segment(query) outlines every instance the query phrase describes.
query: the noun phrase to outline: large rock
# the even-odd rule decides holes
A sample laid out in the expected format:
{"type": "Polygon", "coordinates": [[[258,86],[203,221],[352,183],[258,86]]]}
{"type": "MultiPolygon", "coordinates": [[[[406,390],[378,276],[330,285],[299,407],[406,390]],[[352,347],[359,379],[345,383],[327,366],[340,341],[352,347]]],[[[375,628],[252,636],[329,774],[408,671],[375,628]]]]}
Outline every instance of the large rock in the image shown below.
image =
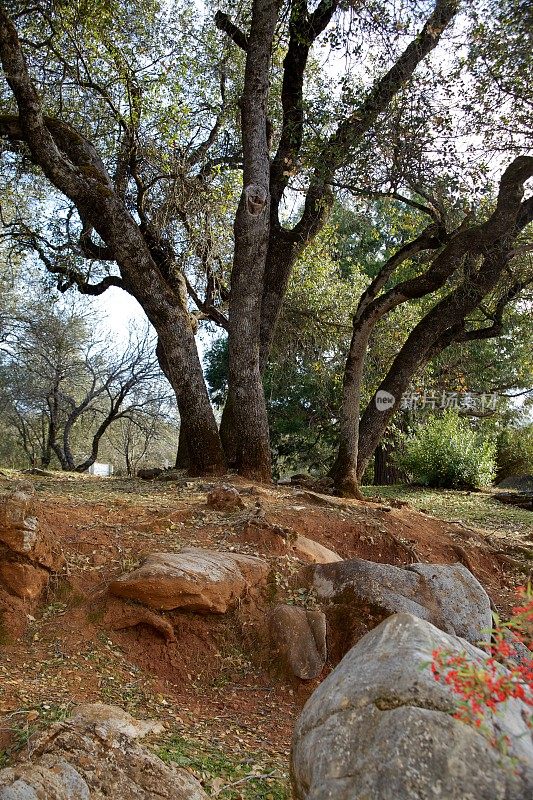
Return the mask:
{"type": "Polygon", "coordinates": [[[7,634],[16,637],[23,634],[27,620],[27,614],[35,609],[48,584],[51,574],[60,570],[64,563],[64,558],[52,532],[38,518],[38,505],[32,484],[21,486],[0,500],[0,612],[2,616],[1,623],[7,634]]]}
{"type": "Polygon", "coordinates": [[[114,595],[136,601],[159,610],[186,609],[191,611],[224,613],[245,594],[265,584],[269,570],[268,564],[262,559],[238,553],[213,551],[196,548],[185,548],[178,553],[151,553],[140,568],[122,576],[110,585],[109,590],[114,595]]]}
{"type": "Polygon", "coordinates": [[[466,651],[473,659],[482,661],[487,655],[460,638],[448,635],[414,615],[402,613],[389,618],[359,641],[313,694],[305,706],[295,727],[292,751],[292,777],[295,800],[475,800],[522,800],[533,795],[533,745],[531,733],[526,723],[528,708],[519,700],[508,701],[504,711],[488,721],[488,734],[508,735],[513,760],[502,755],[479,730],[452,717],[458,700],[449,687],[435,681],[428,667],[433,649],[441,648],[454,653],[466,651]]]}
{"type": "Polygon", "coordinates": [[[348,623],[351,617],[372,618],[378,622],[392,613],[407,612],[432,623],[446,632],[460,636],[475,644],[488,638],[492,620],[489,598],[482,586],[464,565],[413,564],[404,568],[357,559],[351,559],[337,563],[318,565],[313,569],[312,588],[320,599],[331,601],[341,609],[341,624],[348,623]]]}
{"type": "Polygon", "coordinates": [[[207,796],[198,782],[184,770],[164,764],[160,759],[136,743],[136,739],[152,732],[161,733],[162,726],[157,723],[139,722],[119,708],[102,704],[79,706],[71,719],[56,724],[43,735],[32,750],[31,760],[0,771],[0,800],[105,800],[112,797],[116,800],[152,800],[157,797],[163,800],[207,800],[207,796]]]}
{"type": "Polygon", "coordinates": [[[320,610],[307,610],[301,607],[286,605],[277,605],[271,611],[269,617],[269,626],[273,653],[281,659],[284,666],[298,678],[308,680],[317,678],[323,670],[327,656],[326,639],[326,617],[320,610]]]}
{"type": "Polygon", "coordinates": [[[55,541],[52,533],[39,523],[37,516],[37,502],[34,494],[33,487],[29,486],[15,491],[4,498],[0,503],[0,544],[9,550],[11,557],[21,556],[25,564],[28,560],[36,565],[55,571],[59,570],[64,563],[64,558],[55,541]]]}

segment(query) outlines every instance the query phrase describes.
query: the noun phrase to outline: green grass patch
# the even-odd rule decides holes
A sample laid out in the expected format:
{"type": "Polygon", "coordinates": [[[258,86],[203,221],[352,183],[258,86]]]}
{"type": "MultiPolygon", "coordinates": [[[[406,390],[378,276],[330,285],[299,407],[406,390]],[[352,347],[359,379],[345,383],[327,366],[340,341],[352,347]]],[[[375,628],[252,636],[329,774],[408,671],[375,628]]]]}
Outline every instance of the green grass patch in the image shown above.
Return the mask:
{"type": "Polygon", "coordinates": [[[9,747],[0,750],[0,769],[9,765],[14,755],[27,746],[30,739],[55,723],[66,719],[69,715],[69,704],[42,704],[34,707],[24,707],[2,719],[0,723],[2,729],[10,734],[11,740],[9,747]]]}
{"type": "Polygon", "coordinates": [[[231,757],[228,753],[208,744],[190,740],[182,736],[175,736],[157,749],[157,753],[163,761],[185,768],[199,780],[210,795],[225,800],[289,800],[290,794],[288,777],[282,765],[273,762],[264,754],[248,754],[243,760],[236,756],[231,757]]]}
{"type": "Polygon", "coordinates": [[[533,512],[499,503],[489,492],[473,492],[454,490],[433,489],[402,485],[391,486],[363,486],[364,495],[371,498],[378,495],[384,499],[393,498],[406,501],[415,508],[447,521],[461,521],[465,524],[503,533],[512,533],[531,536],[533,529],[533,512]]]}

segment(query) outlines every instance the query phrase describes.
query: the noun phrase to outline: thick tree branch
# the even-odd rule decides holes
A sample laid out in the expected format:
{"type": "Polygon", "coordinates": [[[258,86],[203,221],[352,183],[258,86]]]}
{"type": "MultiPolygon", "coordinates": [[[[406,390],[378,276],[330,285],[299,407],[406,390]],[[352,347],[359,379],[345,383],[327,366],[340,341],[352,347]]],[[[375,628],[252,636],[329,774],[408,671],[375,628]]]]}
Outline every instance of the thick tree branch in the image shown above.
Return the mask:
{"type": "Polygon", "coordinates": [[[304,122],[303,93],[304,76],[310,50],[313,43],[326,28],[339,4],[339,0],[322,0],[313,13],[309,14],[306,0],[293,0],[289,25],[289,44],[283,64],[283,77],[281,99],[283,115],[280,140],[277,151],[272,163],[271,172],[272,215],[275,222],[277,219],[279,202],[291,176],[296,167],[296,161],[302,145],[304,122]]]}
{"type": "Polygon", "coordinates": [[[228,15],[218,9],[215,15],[215,23],[217,28],[227,34],[237,46],[246,52],[248,49],[248,36],[241,31],[237,26],[232,23],[228,15]]]}
{"type": "Polygon", "coordinates": [[[482,224],[458,229],[432,263],[423,274],[402,282],[367,304],[364,310],[365,317],[379,318],[404,302],[422,297],[439,289],[463,263],[466,258],[472,260],[485,254],[503,237],[513,237],[529,223],[533,216],[533,204],[530,199],[521,202],[524,190],[524,182],[533,175],[533,157],[518,156],[505,171],[501,179],[496,207],[488,219],[482,224]]]}
{"type": "Polygon", "coordinates": [[[374,123],[380,114],[386,109],[393,98],[407,82],[423,59],[437,46],[444,31],[455,15],[459,7],[459,0],[436,0],[435,7],[418,36],[411,42],[388,72],[377,81],[358,107],[351,114],[341,121],[336,130],[326,142],[317,160],[307,196],[302,218],[293,231],[294,238],[305,240],[316,227],[316,220],[323,216],[323,206],[327,199],[327,188],[337,170],[348,162],[353,148],[374,123]]]}
{"type": "Polygon", "coordinates": [[[96,243],[91,239],[92,231],[92,226],[84,226],[79,238],[79,243],[82,253],[88,258],[103,261],[114,261],[115,257],[110,248],[96,243]]]}
{"type": "Polygon", "coordinates": [[[360,321],[363,314],[378,295],[396,269],[408,260],[423,251],[441,247],[449,238],[445,231],[436,225],[430,225],[415,239],[407,243],[392,255],[385,263],[362,295],[354,319],[354,324],[360,321]]]}
{"type": "MultiPolygon", "coordinates": [[[[46,134],[50,136],[60,158],[68,164],[69,168],[78,167],[80,175],[95,179],[111,188],[112,184],[104,164],[93,145],[76,130],[66,123],[51,117],[43,116],[42,119],[46,134]]],[[[1,115],[0,120],[0,137],[5,138],[13,143],[24,142],[29,145],[28,137],[20,115],[1,115]]],[[[42,166],[36,159],[35,164],[42,166]]]]}

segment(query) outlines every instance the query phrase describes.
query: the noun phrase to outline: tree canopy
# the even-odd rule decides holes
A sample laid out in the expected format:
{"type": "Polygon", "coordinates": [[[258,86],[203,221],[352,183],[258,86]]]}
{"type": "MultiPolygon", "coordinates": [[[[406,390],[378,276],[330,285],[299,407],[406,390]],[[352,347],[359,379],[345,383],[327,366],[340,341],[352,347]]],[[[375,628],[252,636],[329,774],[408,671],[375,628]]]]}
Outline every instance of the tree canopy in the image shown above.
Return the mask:
{"type": "Polygon", "coordinates": [[[344,309],[323,327],[317,363],[346,355],[341,392],[337,373],[326,372],[327,389],[316,402],[321,408],[338,401],[338,454],[334,472],[339,493],[356,493],[361,474],[414,375],[451,347],[459,346],[504,334],[508,317],[518,311],[532,280],[529,256],[533,204],[525,187],[533,172],[530,150],[531,64],[529,53],[531,10],[518,0],[364,0],[346,3],[335,0],[254,0],[217,6],[121,0],[27,3],[12,0],[0,4],[2,187],[2,227],[13,254],[33,252],[60,288],[97,296],[115,285],[137,298],[157,333],[159,361],[175,392],[191,470],[217,473],[234,464],[241,473],[268,481],[271,474],[268,398],[284,331],[302,332],[287,340],[285,378],[297,374],[312,336],[306,320],[320,318],[337,286],[344,309]],[[227,397],[220,430],[211,406],[195,340],[201,325],[217,326],[228,334],[227,397]],[[375,406],[374,389],[395,398],[385,411],[375,406]],[[319,253],[333,223],[332,249],[324,260],[319,253]],[[389,323],[388,350],[378,334],[389,323]],[[351,342],[344,341],[346,323],[351,325],[351,342]]]}

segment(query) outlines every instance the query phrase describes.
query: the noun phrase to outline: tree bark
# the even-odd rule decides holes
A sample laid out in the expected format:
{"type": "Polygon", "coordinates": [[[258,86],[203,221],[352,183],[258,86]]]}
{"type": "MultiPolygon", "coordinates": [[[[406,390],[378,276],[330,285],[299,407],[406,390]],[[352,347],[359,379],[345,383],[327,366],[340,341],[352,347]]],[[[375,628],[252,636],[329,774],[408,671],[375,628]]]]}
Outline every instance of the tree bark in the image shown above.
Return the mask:
{"type": "Polygon", "coordinates": [[[335,463],[331,471],[331,476],[334,480],[336,492],[341,496],[363,499],[359,489],[357,477],[357,461],[359,430],[360,399],[365,355],[372,327],[367,321],[365,324],[355,325],[347,358],[343,379],[343,391],[339,430],[339,447],[335,463]]]}
{"type": "Polygon", "coordinates": [[[396,449],[396,442],[385,443],[381,442],[377,447],[375,453],[374,469],[373,484],[378,486],[381,485],[391,485],[405,481],[405,477],[391,459],[391,455],[393,455],[396,449]]]}
{"type": "Polygon", "coordinates": [[[233,468],[237,468],[238,464],[239,438],[235,426],[235,421],[232,403],[229,395],[225,404],[222,413],[219,431],[226,460],[228,467],[233,468]]]}
{"type": "Polygon", "coordinates": [[[175,469],[189,469],[190,463],[188,442],[188,438],[185,426],[184,426],[183,421],[180,425],[179,434],[178,445],[175,462],[175,469]]]}
{"type": "Polygon", "coordinates": [[[243,189],[234,224],[235,244],[229,311],[229,397],[233,412],[235,433],[238,437],[238,468],[240,473],[258,480],[271,480],[271,461],[267,413],[259,362],[261,301],[269,232],[270,202],[270,169],[267,134],[267,105],[272,41],[279,11],[279,0],[254,0],[247,53],[241,109],[243,145],[243,189]]]}

